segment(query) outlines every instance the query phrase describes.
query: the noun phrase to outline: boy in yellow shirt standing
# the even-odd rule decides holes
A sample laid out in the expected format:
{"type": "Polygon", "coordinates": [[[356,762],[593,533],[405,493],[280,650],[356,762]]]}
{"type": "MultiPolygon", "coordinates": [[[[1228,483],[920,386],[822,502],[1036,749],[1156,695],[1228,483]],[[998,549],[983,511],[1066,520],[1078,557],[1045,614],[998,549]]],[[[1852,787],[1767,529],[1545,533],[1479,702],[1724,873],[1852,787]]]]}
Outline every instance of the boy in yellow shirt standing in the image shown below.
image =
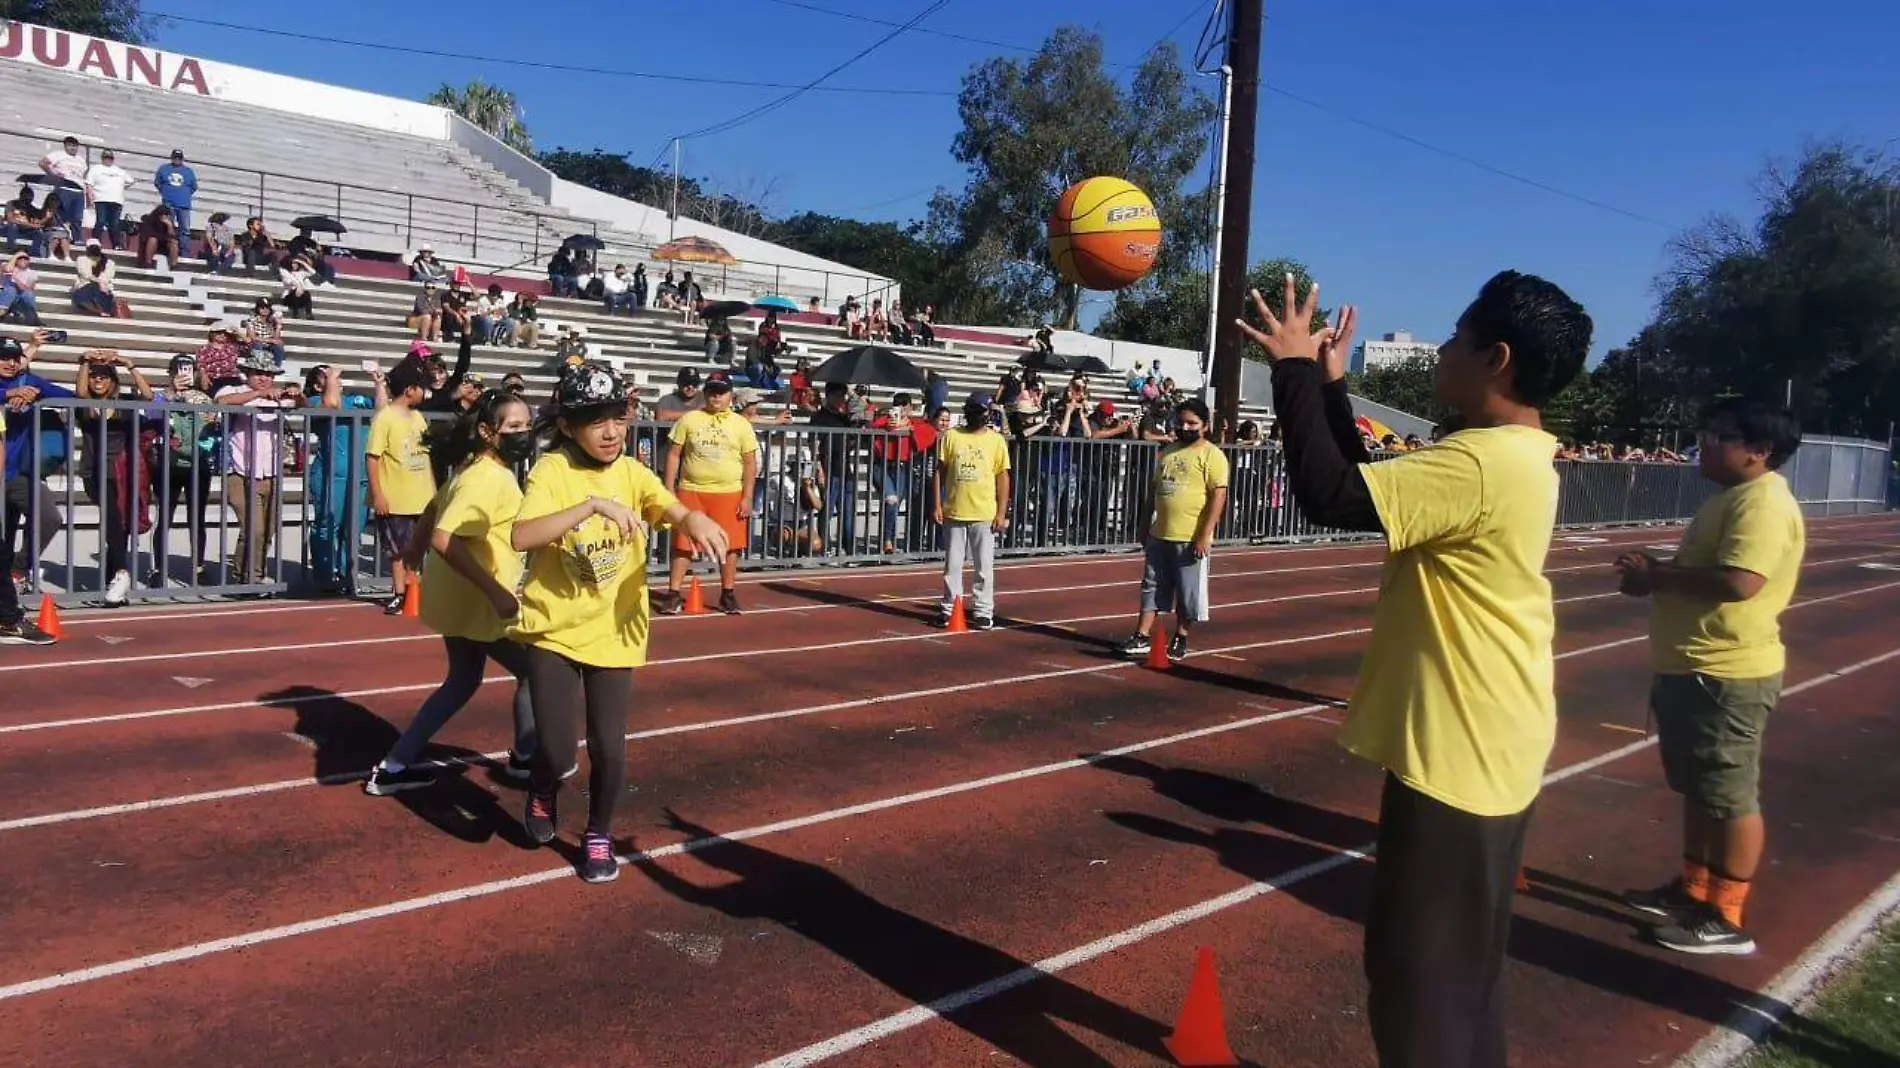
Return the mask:
{"type": "MultiPolygon", "coordinates": [[[[669,431],[669,446],[664,466],[666,486],[686,508],[702,512],[717,522],[727,535],[728,551],[721,561],[719,610],[732,616],[740,613],[735,587],[738,557],[746,547],[759,461],[759,445],[750,420],[733,410],[733,391],[730,381],[717,377],[704,385],[704,407],[684,413],[669,431]]],[[[664,613],[676,614],[682,606],[679,592],[687,574],[691,545],[682,534],[675,534],[664,613]]]]}
{"type": "Polygon", "coordinates": [[[1147,655],[1158,612],[1173,612],[1177,625],[1167,647],[1168,660],[1178,662],[1186,658],[1189,632],[1195,623],[1207,621],[1209,610],[1208,580],[1212,539],[1227,500],[1230,466],[1224,452],[1204,438],[1209,412],[1199,399],[1188,399],[1176,407],[1176,443],[1160,451],[1141,512],[1138,540],[1144,545],[1145,558],[1139,619],[1135,632],[1121,647],[1126,656],[1147,655]]]}
{"type": "Polygon", "coordinates": [[[966,559],[973,562],[975,573],[972,586],[974,610],[970,625],[977,630],[994,629],[994,536],[1008,528],[1006,505],[1010,494],[1010,462],[1005,440],[990,424],[991,396],[974,392],[965,402],[962,426],[946,431],[938,441],[936,470],[933,475],[933,519],[942,531],[945,543],[944,590],[937,627],[947,627],[963,590],[962,572],[966,559]]]}
{"type": "Polygon", "coordinates": [[[1371,464],[1355,425],[1343,378],[1356,312],[1345,307],[1336,326],[1310,332],[1318,286],[1300,303],[1289,273],[1279,318],[1253,294],[1265,331],[1237,324],[1272,356],[1274,402],[1282,429],[1290,488],[1306,517],[1320,525],[1382,533],[1389,546],[1371,633],[1340,740],[1346,749],[1385,768],[1372,901],[1364,938],[1371,1032],[1381,1065],[1501,1068],[1506,1064],[1503,970],[1515,882],[1527,828],[1555,736],[1554,601],[1543,570],[1558,512],[1557,440],[1542,429],[1540,409],[1579,373],[1589,347],[1593,325],[1581,306],[1548,281],[1506,270],[1488,281],[1437,355],[1434,390],[1464,428],[1431,447],[1371,464]]]}
{"type": "Polygon", "coordinates": [[[419,363],[407,360],[388,375],[389,402],[372,419],[367,447],[369,488],[378,531],[391,573],[393,594],[383,609],[388,616],[401,613],[407,588],[413,577],[403,559],[417,519],[433,499],[436,488],[423,438],[428,424],[417,408],[427,394],[419,363]]]}
{"type": "Polygon", "coordinates": [[[1625,895],[1632,908],[1670,920],[1652,933],[1659,945],[1685,953],[1747,955],[1756,947],[1742,926],[1744,905],[1764,849],[1765,832],[1758,798],[1762,736],[1780,693],[1786,658],[1777,620],[1792,598],[1804,552],[1804,520],[1795,496],[1777,471],[1800,445],[1801,431],[1789,411],[1764,404],[1726,404],[1707,420],[1700,444],[1700,472],[1723,489],[1698,508],[1672,561],[1634,552],[1617,560],[1624,594],[1653,597],[1651,650],[1655,675],[1650,698],[1666,780],[1683,798],[1683,875],[1661,887],[1625,895]]]}
{"type": "Polygon", "coordinates": [[[543,845],[555,838],[557,793],[584,731],[590,762],[588,817],[580,875],[588,882],[609,882],[619,874],[610,835],[616,806],[626,786],[625,732],[633,698],[632,670],[645,663],[649,621],[646,574],[649,526],[670,525],[686,536],[691,551],[723,558],[728,548],[725,533],[711,518],[683,507],[648,468],[626,455],[628,395],[614,373],[590,362],[563,376],[539,431],[553,433],[555,444],[530,470],[511,540],[514,551],[530,553],[517,617],[508,636],[525,647],[538,744],[532,761],[524,826],[532,838],[543,845]]]}

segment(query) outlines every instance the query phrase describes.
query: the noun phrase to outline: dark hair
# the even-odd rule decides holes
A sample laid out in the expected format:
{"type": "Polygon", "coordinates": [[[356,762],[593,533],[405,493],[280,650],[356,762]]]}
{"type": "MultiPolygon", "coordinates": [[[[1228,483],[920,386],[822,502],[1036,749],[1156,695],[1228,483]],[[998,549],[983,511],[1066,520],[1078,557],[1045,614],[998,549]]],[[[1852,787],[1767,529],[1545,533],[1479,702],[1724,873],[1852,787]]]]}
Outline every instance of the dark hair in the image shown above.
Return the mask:
{"type": "Polygon", "coordinates": [[[1502,343],[1508,346],[1511,356],[1512,390],[1519,401],[1540,409],[1580,373],[1590,346],[1594,325],[1582,306],[1556,285],[1537,276],[1506,269],[1489,279],[1461,317],[1459,325],[1468,330],[1479,349],[1502,343]]]}
{"type": "Polygon", "coordinates": [[[486,425],[492,433],[498,434],[505,410],[511,403],[525,406],[526,402],[516,395],[496,390],[485,390],[472,407],[461,413],[453,420],[432,421],[424,436],[424,442],[432,457],[438,460],[449,470],[454,470],[468,460],[486,451],[491,445],[481,437],[480,428],[486,425]]]}
{"type": "Polygon", "coordinates": [[[1768,403],[1731,400],[1720,404],[1711,410],[1703,422],[1710,433],[1723,440],[1738,440],[1752,448],[1765,448],[1768,452],[1766,464],[1770,470],[1777,470],[1795,453],[1802,441],[1802,431],[1794,413],[1782,406],[1768,403]]]}
{"type": "Polygon", "coordinates": [[[1210,420],[1209,410],[1204,402],[1197,398],[1186,398],[1176,404],[1174,410],[1177,417],[1181,414],[1191,413],[1196,415],[1204,424],[1210,420]]]}
{"type": "Polygon", "coordinates": [[[427,384],[422,367],[411,361],[406,360],[390,371],[385,380],[391,398],[402,396],[411,387],[426,389],[427,384]]]}

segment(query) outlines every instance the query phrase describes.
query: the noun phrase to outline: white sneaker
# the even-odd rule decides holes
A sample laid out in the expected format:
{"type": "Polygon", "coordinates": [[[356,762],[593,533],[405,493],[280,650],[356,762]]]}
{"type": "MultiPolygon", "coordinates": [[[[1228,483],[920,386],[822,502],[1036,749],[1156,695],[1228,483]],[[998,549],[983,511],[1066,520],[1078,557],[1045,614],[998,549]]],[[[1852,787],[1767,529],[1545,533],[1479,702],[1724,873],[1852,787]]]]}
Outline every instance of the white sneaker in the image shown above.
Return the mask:
{"type": "Polygon", "coordinates": [[[123,605],[127,602],[131,585],[131,578],[128,571],[121,569],[114,574],[106,590],[105,599],[108,605],[118,606],[123,605]]]}

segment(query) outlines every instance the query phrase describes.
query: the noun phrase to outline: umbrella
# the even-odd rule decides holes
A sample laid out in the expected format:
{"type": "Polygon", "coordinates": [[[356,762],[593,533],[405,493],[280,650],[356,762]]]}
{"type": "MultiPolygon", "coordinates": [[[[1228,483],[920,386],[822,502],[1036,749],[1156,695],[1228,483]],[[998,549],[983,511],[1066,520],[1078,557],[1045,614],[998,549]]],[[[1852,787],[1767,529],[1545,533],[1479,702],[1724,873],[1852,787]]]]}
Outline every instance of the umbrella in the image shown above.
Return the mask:
{"type": "Polygon", "coordinates": [[[717,243],[700,237],[687,237],[666,243],[655,249],[651,258],[655,260],[662,260],[737,265],[739,260],[717,243]]]}
{"type": "Polygon", "coordinates": [[[752,302],[754,307],[790,313],[796,313],[800,311],[800,307],[796,301],[788,297],[780,295],[770,295],[758,299],[752,302]]]}
{"type": "Polygon", "coordinates": [[[564,239],[561,247],[572,250],[579,250],[600,251],[605,249],[605,242],[593,234],[574,234],[564,239]]]}
{"type": "Polygon", "coordinates": [[[311,215],[294,218],[290,224],[295,229],[339,235],[347,232],[347,228],[340,222],[330,217],[322,215],[311,215]]]}
{"type": "Polygon", "coordinates": [[[1031,369],[1051,372],[1096,374],[1110,372],[1110,367],[1100,358],[1082,353],[1051,354],[1038,351],[1023,354],[1017,362],[1020,366],[1031,369]]]}
{"type": "Polygon", "coordinates": [[[29,185],[44,185],[53,186],[59,184],[58,180],[44,173],[22,174],[16,179],[19,183],[29,185]]]}
{"type": "Polygon", "coordinates": [[[873,385],[922,389],[927,384],[924,373],[898,353],[882,346],[860,345],[843,351],[829,358],[812,373],[812,379],[819,382],[873,385]]]}
{"type": "Polygon", "coordinates": [[[698,314],[702,320],[712,320],[731,317],[742,314],[751,309],[751,305],[744,301],[732,300],[726,300],[715,302],[708,302],[699,309],[698,314]]]}

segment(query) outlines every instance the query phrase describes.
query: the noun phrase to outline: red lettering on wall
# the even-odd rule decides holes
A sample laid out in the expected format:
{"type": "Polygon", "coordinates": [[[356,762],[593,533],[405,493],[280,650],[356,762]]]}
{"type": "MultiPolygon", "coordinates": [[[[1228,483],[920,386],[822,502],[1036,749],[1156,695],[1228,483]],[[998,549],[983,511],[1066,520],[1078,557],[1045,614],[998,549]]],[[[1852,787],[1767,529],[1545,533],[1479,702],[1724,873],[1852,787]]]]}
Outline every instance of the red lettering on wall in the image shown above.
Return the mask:
{"type": "Polygon", "coordinates": [[[66,68],[70,58],[70,38],[66,32],[37,27],[32,28],[32,48],[35,58],[43,65],[58,68],[66,68]],[[49,35],[57,50],[50,56],[47,48],[49,35]]]}
{"type": "Polygon", "coordinates": [[[23,53],[25,41],[25,30],[18,21],[10,21],[5,24],[5,41],[0,44],[0,58],[12,59],[17,58],[23,53]]]}
{"type": "Polygon", "coordinates": [[[176,90],[183,86],[188,86],[199,95],[210,95],[208,85],[198,62],[191,58],[184,58],[174,75],[170,88],[176,90]]]}
{"type": "Polygon", "coordinates": [[[118,74],[106,42],[94,39],[86,47],[76,69],[83,74],[95,68],[102,77],[116,79],[118,74]]]}
{"type": "Polygon", "coordinates": [[[163,88],[158,59],[144,50],[136,47],[128,47],[125,54],[126,66],[124,77],[127,82],[140,82],[154,88],[163,88]]]}

